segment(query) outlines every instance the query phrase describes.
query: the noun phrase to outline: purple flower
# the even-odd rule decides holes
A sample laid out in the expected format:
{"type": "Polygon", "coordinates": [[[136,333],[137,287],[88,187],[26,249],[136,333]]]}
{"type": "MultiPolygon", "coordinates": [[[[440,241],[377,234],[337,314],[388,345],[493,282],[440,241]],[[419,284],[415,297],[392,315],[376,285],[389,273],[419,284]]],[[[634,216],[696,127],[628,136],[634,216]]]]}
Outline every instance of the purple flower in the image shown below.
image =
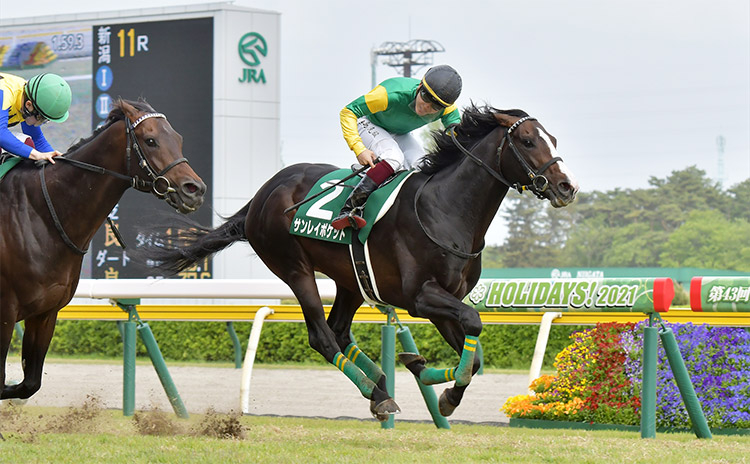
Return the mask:
{"type": "MultiPolygon", "coordinates": [[[[724,426],[750,428],[750,331],[744,328],[712,327],[706,325],[664,323],[673,331],[697,396],[710,426],[717,427],[724,426]]],[[[656,413],[657,426],[674,427],[689,427],[689,418],[661,343],[658,349],[656,413]]],[[[647,323],[643,321],[635,326],[633,331],[623,333],[621,337],[623,348],[626,352],[625,371],[637,391],[641,390],[643,329],[647,323]]]]}

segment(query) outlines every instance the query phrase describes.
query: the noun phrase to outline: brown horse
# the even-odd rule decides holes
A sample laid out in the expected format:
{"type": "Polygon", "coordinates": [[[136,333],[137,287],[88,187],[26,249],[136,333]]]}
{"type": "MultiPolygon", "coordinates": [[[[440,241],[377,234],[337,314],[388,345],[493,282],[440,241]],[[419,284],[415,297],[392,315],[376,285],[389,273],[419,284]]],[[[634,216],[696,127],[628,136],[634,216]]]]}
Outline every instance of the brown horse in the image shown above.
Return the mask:
{"type": "MultiPolygon", "coordinates": [[[[529,190],[558,208],[573,202],[579,186],[556,153],[556,140],[536,120],[519,110],[502,111],[488,107],[465,110],[462,123],[453,130],[434,134],[437,149],[426,157],[421,170],[407,179],[390,210],[375,225],[368,240],[371,265],[381,301],[406,310],[411,316],[429,319],[460,357],[458,367],[447,369],[426,368],[424,357],[403,352],[399,358],[423,383],[431,384],[455,380],[455,386],[444,391],[439,403],[442,415],[452,414],[480,363],[473,355],[482,326],[478,312],[461,301],[479,279],[484,236],[509,188],[529,190]]],[[[365,397],[371,400],[371,412],[381,421],[400,410],[385,389],[385,377],[381,369],[359,350],[349,335],[354,314],[364,301],[346,245],[289,235],[292,216],[284,211],[302,200],[316,181],[336,168],[330,165],[300,164],[282,169],[261,187],[253,199],[223,225],[213,230],[193,224],[185,225],[186,242],[176,246],[151,249],[149,255],[166,271],[175,272],[240,240],[248,241],[266,265],[295,292],[304,314],[311,346],[355,383],[365,397]],[[315,281],[316,270],[336,281],[337,294],[327,321],[315,281]]]]}
{"type": "Polygon", "coordinates": [[[3,387],[0,398],[28,398],[40,389],[43,364],[54,330],[58,311],[72,299],[78,283],[84,253],[96,232],[129,187],[155,194],[183,213],[194,211],[202,204],[206,186],[182,156],[182,138],[171,126],[164,115],[157,113],[145,102],[117,101],[103,126],[95,130],[92,136],[75,144],[64,157],[57,157],[55,165],[37,166],[31,162],[21,162],[0,181],[0,383],[3,387]],[[5,364],[15,323],[25,319],[25,331],[22,346],[23,381],[16,385],[5,385],[5,364]]]}

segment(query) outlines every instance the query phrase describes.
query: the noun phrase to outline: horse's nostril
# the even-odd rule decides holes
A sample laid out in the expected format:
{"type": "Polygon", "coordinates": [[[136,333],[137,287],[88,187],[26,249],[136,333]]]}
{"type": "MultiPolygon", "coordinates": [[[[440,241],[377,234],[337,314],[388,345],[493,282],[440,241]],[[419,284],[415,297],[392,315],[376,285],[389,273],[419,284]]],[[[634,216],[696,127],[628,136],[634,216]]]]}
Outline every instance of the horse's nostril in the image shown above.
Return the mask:
{"type": "Polygon", "coordinates": [[[566,194],[572,190],[572,187],[570,183],[566,182],[560,182],[558,185],[558,189],[561,193],[566,194]]]}
{"type": "Polygon", "coordinates": [[[200,185],[194,182],[186,182],[182,184],[182,189],[185,194],[189,196],[199,196],[203,194],[204,190],[200,185]]]}

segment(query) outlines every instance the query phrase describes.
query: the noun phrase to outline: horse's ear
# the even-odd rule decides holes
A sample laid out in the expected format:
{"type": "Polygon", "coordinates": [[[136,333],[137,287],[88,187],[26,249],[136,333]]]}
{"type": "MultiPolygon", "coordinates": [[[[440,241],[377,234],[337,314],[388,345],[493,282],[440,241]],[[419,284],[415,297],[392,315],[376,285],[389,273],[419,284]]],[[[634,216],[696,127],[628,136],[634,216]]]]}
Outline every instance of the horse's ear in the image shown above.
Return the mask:
{"type": "Polygon", "coordinates": [[[518,121],[521,118],[501,113],[495,113],[494,115],[499,124],[504,127],[510,127],[518,121]]]}
{"type": "Polygon", "coordinates": [[[131,122],[136,120],[138,116],[138,110],[132,105],[125,100],[121,99],[116,103],[122,110],[126,117],[128,117],[131,121],[131,122]]]}

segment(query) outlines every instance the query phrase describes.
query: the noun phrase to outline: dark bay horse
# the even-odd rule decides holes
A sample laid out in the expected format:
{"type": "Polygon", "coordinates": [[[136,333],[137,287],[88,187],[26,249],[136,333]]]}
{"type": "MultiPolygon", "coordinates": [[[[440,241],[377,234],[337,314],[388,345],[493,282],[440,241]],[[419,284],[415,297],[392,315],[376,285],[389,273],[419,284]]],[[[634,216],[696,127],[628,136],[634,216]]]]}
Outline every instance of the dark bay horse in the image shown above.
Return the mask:
{"type": "Polygon", "coordinates": [[[88,138],[73,145],[63,159],[57,156],[55,164],[40,168],[30,161],[21,162],[0,181],[0,372],[1,398],[29,398],[40,388],[44,361],[54,330],[58,311],[72,299],[78,283],[84,253],[96,232],[128,188],[154,193],[184,214],[193,211],[202,204],[206,186],[182,156],[182,138],[171,126],[164,115],[156,112],[145,102],[131,102],[119,100],[104,124],[88,138]],[[22,344],[23,381],[16,385],[5,385],[5,365],[15,323],[25,319],[25,332],[22,344]]]}
{"type": "MultiPolygon", "coordinates": [[[[390,211],[377,223],[368,239],[373,275],[383,301],[408,311],[411,316],[429,319],[460,357],[458,367],[447,369],[426,368],[424,357],[403,352],[399,358],[424,383],[431,384],[455,380],[455,386],[444,391],[438,406],[445,417],[453,412],[480,363],[473,355],[482,326],[478,312],[460,301],[479,280],[484,236],[509,188],[529,190],[558,208],[573,202],[579,186],[556,152],[556,140],[538,122],[520,110],[501,111],[490,107],[470,107],[464,112],[461,124],[453,131],[434,134],[437,149],[426,157],[421,171],[407,179],[390,211]]],[[[285,210],[303,199],[315,182],[336,167],[318,164],[299,164],[284,168],[264,184],[246,206],[214,230],[190,224],[184,244],[152,249],[149,254],[165,271],[176,272],[238,240],[248,241],[265,264],[294,291],[305,317],[310,345],[345,374],[370,401],[371,413],[381,421],[400,409],[386,391],[384,372],[358,349],[349,336],[353,316],[363,302],[347,246],[289,234],[293,213],[285,214],[285,210]],[[337,293],[327,321],[315,281],[316,270],[336,281],[337,293]]]]}

